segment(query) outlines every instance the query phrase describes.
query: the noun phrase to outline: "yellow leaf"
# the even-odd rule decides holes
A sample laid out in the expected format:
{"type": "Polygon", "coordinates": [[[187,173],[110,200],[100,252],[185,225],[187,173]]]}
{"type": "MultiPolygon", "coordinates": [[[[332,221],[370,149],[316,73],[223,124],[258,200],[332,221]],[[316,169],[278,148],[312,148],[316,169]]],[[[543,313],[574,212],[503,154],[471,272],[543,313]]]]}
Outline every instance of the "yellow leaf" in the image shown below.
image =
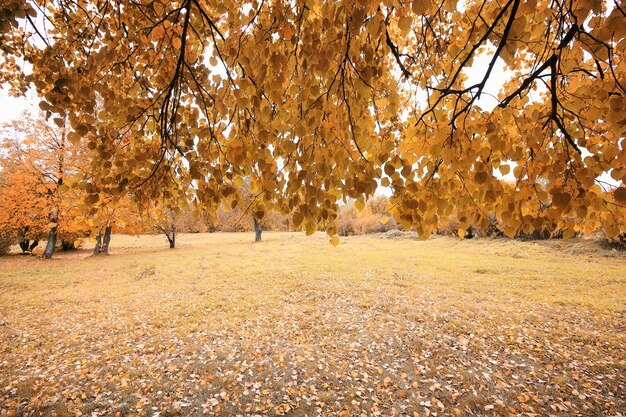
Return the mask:
{"type": "Polygon", "coordinates": [[[479,171],[475,173],[474,178],[477,184],[482,184],[486,181],[487,177],[487,173],[484,171],[479,171]]]}
{"type": "Polygon", "coordinates": [[[313,234],[317,231],[317,226],[314,222],[308,221],[305,227],[306,235],[309,236],[313,234]]]}
{"type": "Polygon", "coordinates": [[[265,216],[265,211],[261,209],[260,209],[256,211],[255,210],[254,216],[259,220],[263,220],[263,219],[265,216]]]}
{"type": "Polygon", "coordinates": [[[333,236],[332,238],[331,236],[330,242],[332,245],[336,247],[337,246],[340,244],[340,240],[338,236],[333,236]]]}
{"type": "Polygon", "coordinates": [[[97,194],[89,194],[85,200],[85,203],[88,205],[92,205],[98,202],[99,200],[99,195],[97,194]]]}
{"type": "Polygon", "coordinates": [[[565,208],[569,204],[571,200],[571,196],[567,193],[558,193],[553,196],[553,203],[556,207],[561,208],[565,208]]]}
{"type": "Polygon", "coordinates": [[[398,25],[399,28],[402,33],[405,34],[409,32],[411,26],[412,20],[411,18],[406,16],[402,16],[399,20],[398,25]]]}
{"type": "Polygon", "coordinates": [[[515,227],[510,227],[512,226],[508,227],[504,230],[505,235],[510,238],[514,238],[515,237],[517,233],[517,228],[515,227]]]}
{"type": "Polygon", "coordinates": [[[615,200],[619,203],[626,203],[626,187],[618,187],[614,192],[614,196],[615,200]]]}
{"type": "Polygon", "coordinates": [[[382,218],[381,216],[380,222],[381,224],[386,225],[389,221],[390,219],[388,217],[384,216],[382,218]]]}
{"type": "Polygon", "coordinates": [[[431,5],[431,1],[429,0],[413,0],[412,5],[412,11],[416,14],[422,15],[428,13],[430,9],[431,5]]]}
{"type": "Polygon", "coordinates": [[[304,219],[304,217],[301,212],[296,212],[293,216],[293,223],[295,227],[300,227],[304,219]]]}

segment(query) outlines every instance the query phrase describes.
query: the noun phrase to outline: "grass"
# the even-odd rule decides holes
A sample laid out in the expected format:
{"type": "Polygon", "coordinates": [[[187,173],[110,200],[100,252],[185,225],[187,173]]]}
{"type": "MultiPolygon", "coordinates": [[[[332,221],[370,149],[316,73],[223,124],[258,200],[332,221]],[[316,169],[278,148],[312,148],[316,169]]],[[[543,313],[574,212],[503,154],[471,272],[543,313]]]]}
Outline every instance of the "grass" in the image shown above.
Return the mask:
{"type": "Polygon", "coordinates": [[[88,250],[63,254],[51,262],[17,255],[0,258],[0,415],[271,415],[421,415],[614,415],[626,412],[626,339],[624,335],[626,304],[626,258],[619,253],[600,250],[583,241],[525,242],[502,240],[462,240],[440,237],[425,241],[368,236],[344,238],[336,249],[320,233],[308,238],[299,233],[265,233],[261,243],[252,243],[252,234],[180,235],[177,250],[169,250],[162,236],[114,236],[109,257],[90,257],[88,250]]]}

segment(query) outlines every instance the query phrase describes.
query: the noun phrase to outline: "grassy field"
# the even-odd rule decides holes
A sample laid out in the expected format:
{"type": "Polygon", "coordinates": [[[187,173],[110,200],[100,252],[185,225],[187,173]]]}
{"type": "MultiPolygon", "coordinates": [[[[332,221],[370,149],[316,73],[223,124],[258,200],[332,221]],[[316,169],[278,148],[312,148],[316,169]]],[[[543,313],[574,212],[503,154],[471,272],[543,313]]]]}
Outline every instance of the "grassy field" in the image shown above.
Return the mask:
{"type": "Polygon", "coordinates": [[[521,242],[502,240],[462,240],[439,237],[426,241],[378,236],[344,238],[335,249],[321,233],[308,238],[299,233],[264,233],[262,243],[252,243],[252,234],[180,235],[177,249],[169,250],[163,236],[113,237],[110,257],[91,257],[88,250],[62,254],[52,261],[17,255],[0,258],[0,415],[169,416],[204,415],[383,416],[616,416],[626,414],[626,260],[623,253],[599,250],[586,241],[521,242]]]}

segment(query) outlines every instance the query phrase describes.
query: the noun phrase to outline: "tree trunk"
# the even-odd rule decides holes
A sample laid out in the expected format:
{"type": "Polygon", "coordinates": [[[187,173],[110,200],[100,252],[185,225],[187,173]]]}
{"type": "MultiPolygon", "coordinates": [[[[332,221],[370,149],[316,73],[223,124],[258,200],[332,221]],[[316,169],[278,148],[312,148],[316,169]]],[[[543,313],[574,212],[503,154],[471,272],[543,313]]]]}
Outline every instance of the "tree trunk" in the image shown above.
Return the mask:
{"type": "Polygon", "coordinates": [[[109,246],[111,239],[111,234],[112,228],[109,224],[109,226],[106,226],[104,236],[102,242],[102,253],[108,255],[109,251],[109,246]]]}
{"type": "Polygon", "coordinates": [[[38,239],[36,239],[30,244],[29,249],[30,253],[31,252],[33,251],[35,247],[37,247],[39,243],[38,239]]]}
{"type": "Polygon", "coordinates": [[[24,238],[19,243],[19,245],[23,253],[26,253],[29,249],[29,247],[30,243],[28,239],[24,238]]]}
{"type": "Polygon", "coordinates": [[[253,217],[255,234],[255,242],[258,242],[262,240],[262,237],[261,237],[263,229],[262,228],[260,221],[255,217],[253,217]]]}
{"type": "Polygon", "coordinates": [[[100,255],[102,251],[102,237],[101,233],[99,233],[96,238],[96,243],[94,247],[93,254],[94,255],[100,255]]]}
{"type": "Polygon", "coordinates": [[[49,232],[48,239],[43,255],[44,259],[51,259],[53,255],[56,243],[57,237],[58,219],[56,211],[51,217],[51,223],[55,225],[51,227],[49,232]]]}
{"type": "Polygon", "coordinates": [[[23,253],[25,253],[29,251],[29,247],[30,243],[28,237],[27,239],[27,235],[29,228],[27,225],[23,230],[23,234],[21,236],[21,240],[19,243],[19,245],[23,253]]]}
{"type": "Polygon", "coordinates": [[[175,247],[176,232],[176,228],[174,223],[172,220],[171,229],[171,236],[166,233],[167,238],[169,242],[169,245],[170,249],[174,249],[175,247]]]}

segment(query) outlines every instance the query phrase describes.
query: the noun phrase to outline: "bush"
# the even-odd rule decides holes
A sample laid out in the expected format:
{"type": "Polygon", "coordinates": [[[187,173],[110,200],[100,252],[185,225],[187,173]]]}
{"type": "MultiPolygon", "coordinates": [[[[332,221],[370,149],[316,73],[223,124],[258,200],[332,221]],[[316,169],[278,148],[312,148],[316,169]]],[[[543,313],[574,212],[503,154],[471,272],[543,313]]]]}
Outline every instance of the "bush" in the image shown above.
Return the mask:
{"type": "Polygon", "coordinates": [[[340,208],[339,212],[337,233],[341,236],[348,236],[357,234],[382,233],[399,228],[387,211],[388,199],[386,196],[375,196],[367,201],[365,206],[362,211],[357,210],[354,203],[352,202],[340,208]],[[384,224],[380,221],[384,216],[389,220],[384,224]]]}
{"type": "Polygon", "coordinates": [[[390,220],[385,224],[381,223],[382,215],[369,215],[371,216],[362,217],[358,218],[353,221],[354,227],[354,233],[356,234],[379,233],[383,233],[389,230],[398,229],[394,221],[390,220]]]}
{"type": "Polygon", "coordinates": [[[372,216],[362,217],[353,220],[354,230],[355,234],[363,234],[381,232],[383,226],[380,222],[378,216],[370,215],[372,216]]]}
{"type": "Polygon", "coordinates": [[[626,234],[624,232],[615,238],[605,238],[600,241],[600,246],[610,250],[626,251],[626,234]]]}
{"type": "Polygon", "coordinates": [[[338,223],[337,233],[341,236],[350,236],[355,234],[354,231],[353,221],[352,218],[345,216],[340,216],[338,223]]]}

